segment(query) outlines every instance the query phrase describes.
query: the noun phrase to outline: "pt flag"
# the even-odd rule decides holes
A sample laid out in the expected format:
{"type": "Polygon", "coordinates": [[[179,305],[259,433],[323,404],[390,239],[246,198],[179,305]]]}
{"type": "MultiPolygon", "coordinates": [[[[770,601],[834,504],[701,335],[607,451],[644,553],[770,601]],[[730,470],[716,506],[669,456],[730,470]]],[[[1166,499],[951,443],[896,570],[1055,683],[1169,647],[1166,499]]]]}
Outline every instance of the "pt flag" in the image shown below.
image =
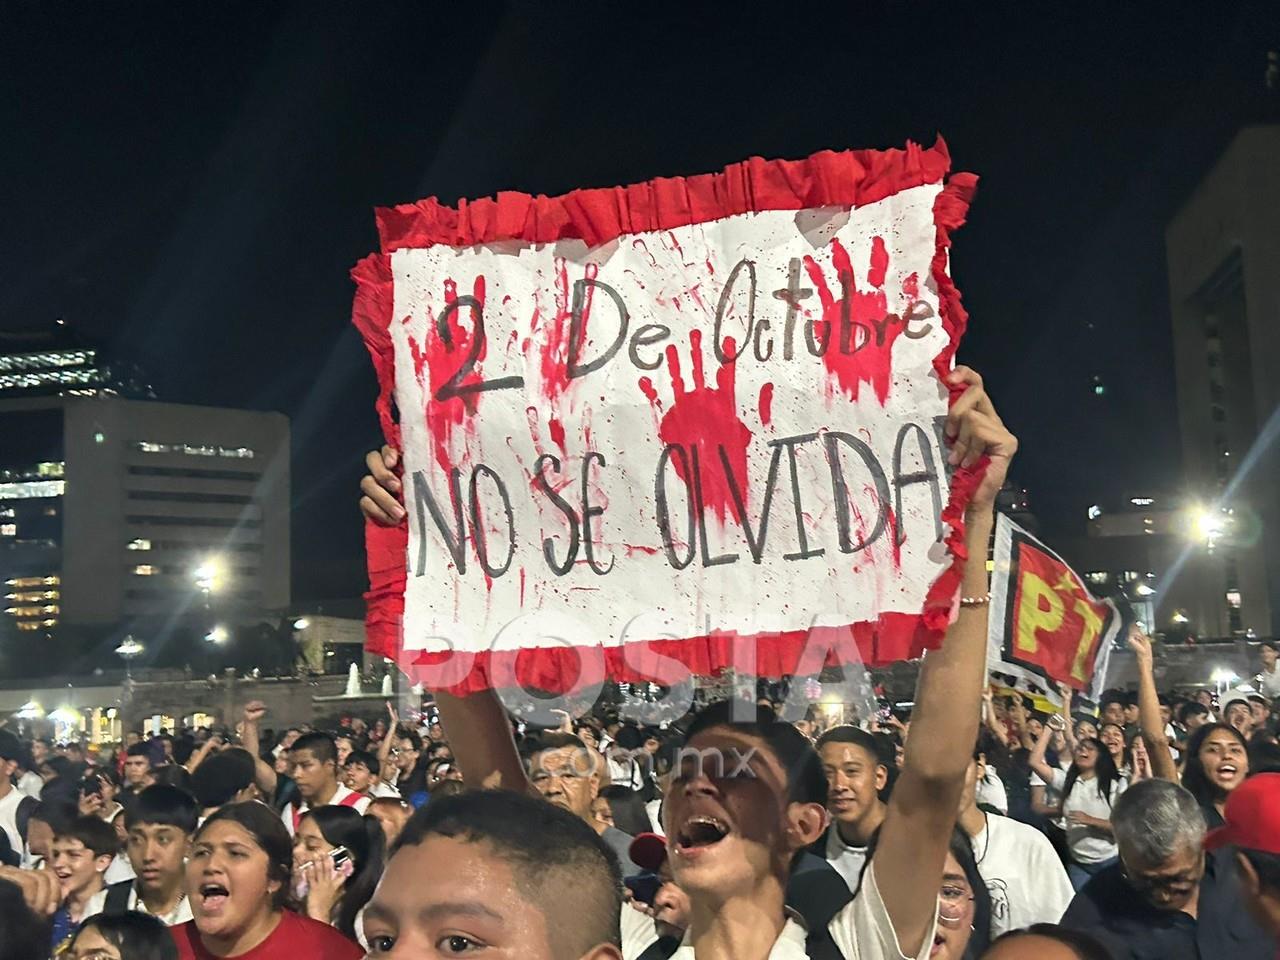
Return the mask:
{"type": "Polygon", "coordinates": [[[991,612],[989,622],[989,670],[1008,688],[1059,703],[1057,684],[1063,682],[1095,702],[1102,691],[1113,645],[1127,630],[1126,616],[1113,600],[1099,600],[1089,593],[1081,577],[1051,549],[1001,513],[996,524],[991,612]]]}
{"type": "Polygon", "coordinates": [[[519,685],[560,693],[603,678],[664,682],[732,667],[765,676],[816,672],[832,662],[883,663],[919,655],[938,641],[953,616],[961,572],[962,516],[982,469],[950,472],[943,426],[955,393],[944,384],[967,319],[949,272],[950,233],[963,222],[976,177],[949,173],[949,156],[941,140],[931,148],[820,153],[801,161],[748,160],[712,174],[545,197],[508,193],[447,208],[433,199],[377,211],[381,250],[356,265],[354,317],[379,375],[377,408],[387,440],[402,451],[405,525],[369,529],[369,649],[399,661],[419,681],[459,691],[519,685]]]}

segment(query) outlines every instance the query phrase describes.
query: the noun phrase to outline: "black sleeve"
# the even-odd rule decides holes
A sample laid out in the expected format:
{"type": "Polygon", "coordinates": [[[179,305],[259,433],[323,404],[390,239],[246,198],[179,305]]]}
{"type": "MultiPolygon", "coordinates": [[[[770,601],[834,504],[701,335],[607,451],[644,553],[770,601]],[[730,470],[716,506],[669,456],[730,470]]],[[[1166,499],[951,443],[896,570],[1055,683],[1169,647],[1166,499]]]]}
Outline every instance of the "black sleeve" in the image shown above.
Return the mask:
{"type": "Polygon", "coordinates": [[[1087,931],[1101,925],[1103,917],[1092,895],[1092,882],[1083,889],[1077,893],[1059,922],[1061,926],[1076,930],[1087,931]]]}

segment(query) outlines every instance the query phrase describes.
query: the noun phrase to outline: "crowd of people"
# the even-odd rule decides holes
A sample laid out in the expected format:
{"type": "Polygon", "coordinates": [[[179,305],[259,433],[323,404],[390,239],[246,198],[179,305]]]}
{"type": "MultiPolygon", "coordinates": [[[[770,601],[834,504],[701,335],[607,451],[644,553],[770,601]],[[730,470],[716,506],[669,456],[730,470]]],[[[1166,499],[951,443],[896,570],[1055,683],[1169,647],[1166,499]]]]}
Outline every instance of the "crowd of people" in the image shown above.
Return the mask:
{"type": "MultiPolygon", "coordinates": [[[[1093,711],[1063,687],[1060,708],[1042,712],[1027,698],[993,689],[986,674],[988,591],[985,560],[995,496],[1016,446],[972,372],[961,369],[953,382],[966,388],[947,425],[955,463],[990,462],[965,518],[967,557],[957,614],[941,646],[924,658],[911,711],[823,728],[820,713],[787,723],[770,700],[720,700],[661,728],[646,728],[598,708],[546,730],[516,723],[492,692],[461,697],[436,690],[432,712],[345,719],[330,729],[267,730],[267,705],[249,702],[233,728],[129,739],[114,751],[0,734],[0,959],[153,960],[486,957],[532,960],[788,960],[792,958],[1061,960],[1220,958],[1272,960],[1280,937],[1280,756],[1270,698],[1280,694],[1274,646],[1262,645],[1258,694],[1232,699],[1158,692],[1148,638],[1130,635],[1141,677],[1136,691],[1111,691],[1093,711]]],[[[364,512],[380,522],[398,522],[393,454],[371,453],[364,512]]]]}

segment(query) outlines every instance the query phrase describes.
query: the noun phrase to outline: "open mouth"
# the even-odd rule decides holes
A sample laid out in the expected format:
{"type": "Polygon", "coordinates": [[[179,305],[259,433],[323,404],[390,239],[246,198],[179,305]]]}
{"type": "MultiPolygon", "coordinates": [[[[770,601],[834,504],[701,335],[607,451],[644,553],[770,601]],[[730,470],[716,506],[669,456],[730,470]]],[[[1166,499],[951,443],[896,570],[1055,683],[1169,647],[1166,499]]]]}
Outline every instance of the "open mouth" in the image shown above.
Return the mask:
{"type": "Polygon", "coordinates": [[[203,912],[208,913],[220,911],[225,905],[229,898],[229,892],[225,886],[215,883],[202,884],[198,890],[203,912]]]}
{"type": "Polygon", "coordinates": [[[1226,779],[1233,778],[1238,772],[1238,768],[1234,765],[1229,763],[1220,765],[1217,770],[1219,777],[1226,779]]]}
{"type": "Polygon", "coordinates": [[[680,850],[685,851],[710,847],[724,839],[730,831],[728,826],[717,818],[705,816],[695,816],[686,821],[677,834],[677,844],[680,850]]]}

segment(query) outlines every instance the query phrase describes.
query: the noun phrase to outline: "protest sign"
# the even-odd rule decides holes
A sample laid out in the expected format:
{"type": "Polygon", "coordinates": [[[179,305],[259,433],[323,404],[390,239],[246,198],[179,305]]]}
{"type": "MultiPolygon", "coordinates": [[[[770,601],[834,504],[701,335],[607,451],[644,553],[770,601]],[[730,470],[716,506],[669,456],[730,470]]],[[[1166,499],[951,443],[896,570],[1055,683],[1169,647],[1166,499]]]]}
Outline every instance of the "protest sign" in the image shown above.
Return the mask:
{"type": "Polygon", "coordinates": [[[545,197],[509,194],[447,208],[433,199],[377,212],[382,251],[359,263],[353,317],[373,358],[380,383],[378,409],[387,440],[403,450],[406,525],[369,531],[369,648],[407,664],[457,661],[434,683],[465,690],[518,682],[554,692],[572,688],[589,669],[623,679],[666,680],[674,666],[705,674],[730,665],[773,676],[855,657],[874,664],[918,655],[946,629],[958,590],[962,511],[978,474],[948,474],[943,426],[951,395],[943,383],[967,320],[948,272],[949,232],[962,222],[976,178],[949,172],[942,141],[928,149],[821,153],[802,161],[750,160],[715,174],[545,197]]]}
{"type": "Polygon", "coordinates": [[[1002,513],[996,523],[988,654],[989,670],[1002,686],[1058,704],[1061,700],[1056,686],[1062,682],[1096,703],[1104,686],[1114,642],[1126,635],[1128,625],[1125,614],[1113,600],[1099,600],[1090,594],[1081,578],[1056,553],[1002,513]]]}

